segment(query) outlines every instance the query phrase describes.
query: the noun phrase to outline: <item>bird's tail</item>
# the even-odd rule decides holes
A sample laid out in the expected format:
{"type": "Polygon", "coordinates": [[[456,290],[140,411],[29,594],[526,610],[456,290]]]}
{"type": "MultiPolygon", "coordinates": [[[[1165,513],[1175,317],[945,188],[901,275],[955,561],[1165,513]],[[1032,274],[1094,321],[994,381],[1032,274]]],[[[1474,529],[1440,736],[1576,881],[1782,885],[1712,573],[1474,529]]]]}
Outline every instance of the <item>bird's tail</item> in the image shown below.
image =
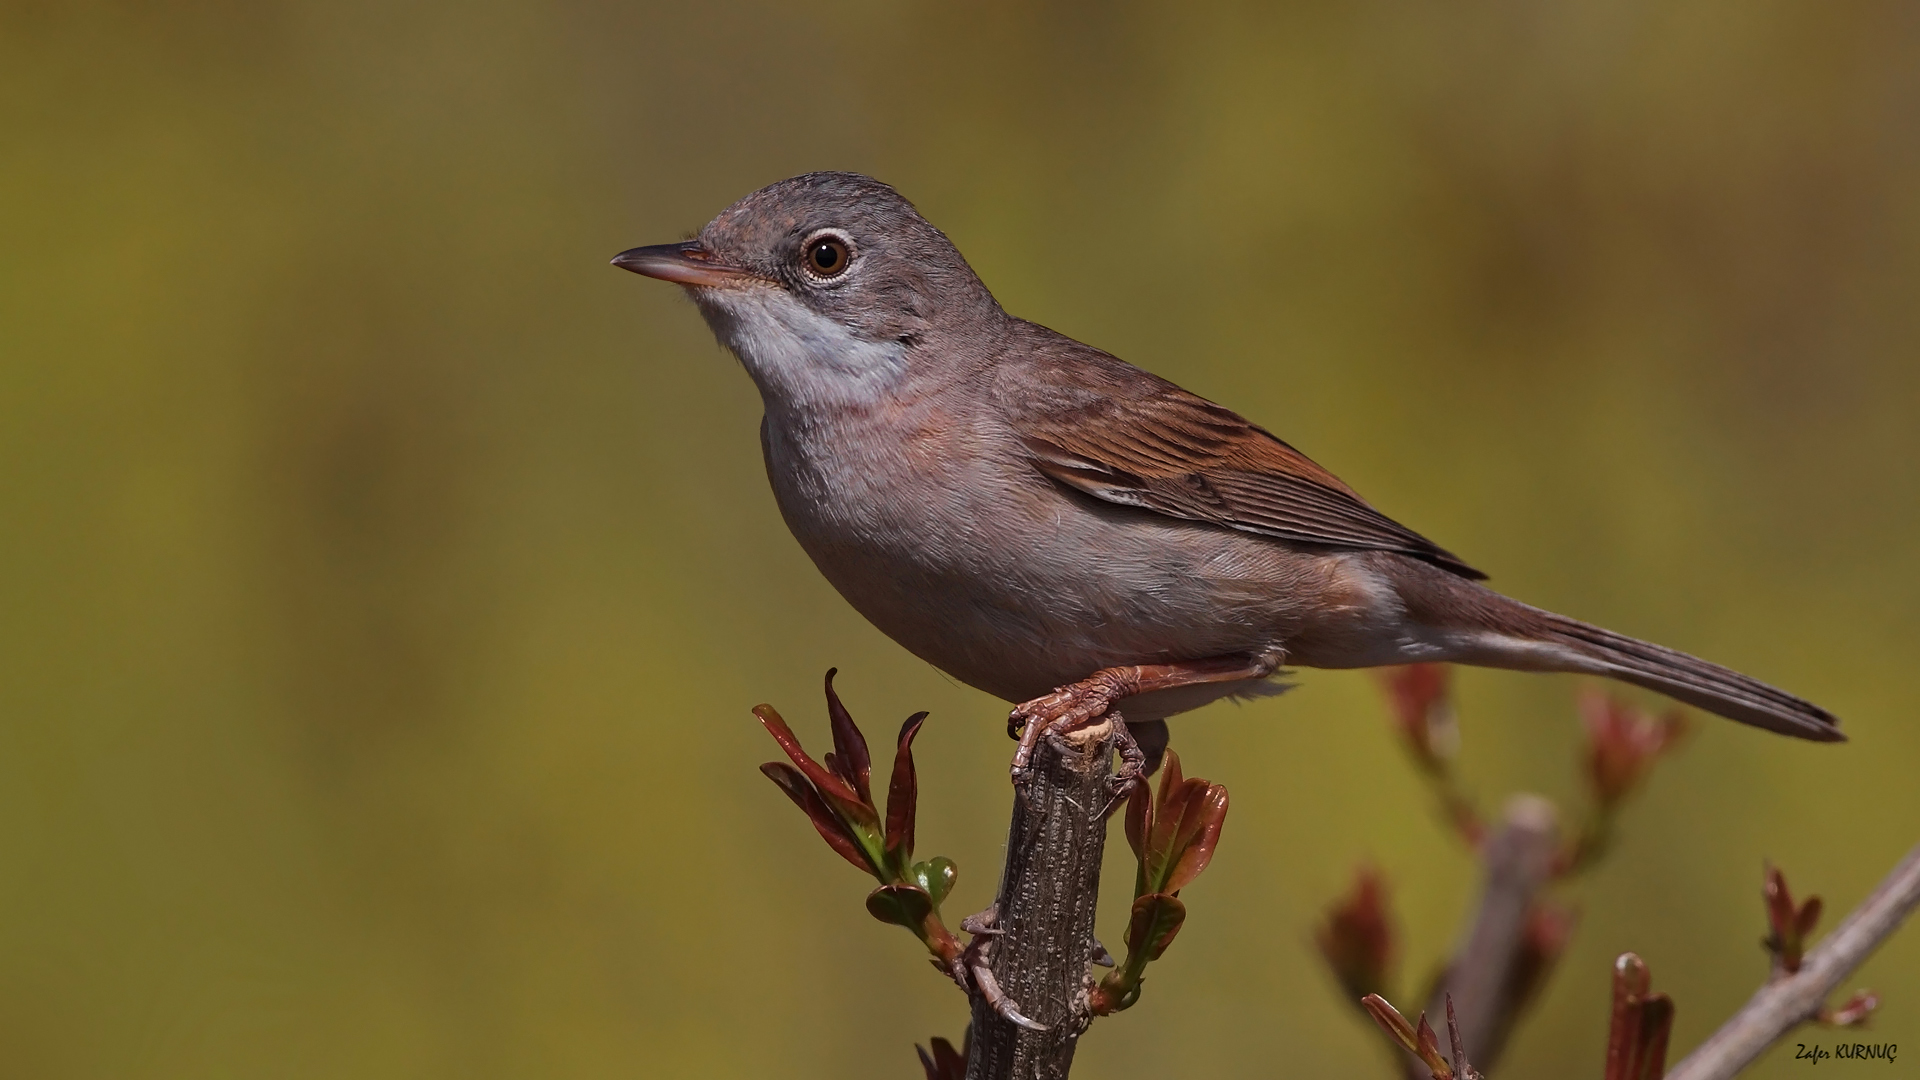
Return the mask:
{"type": "Polygon", "coordinates": [[[1678,651],[1639,640],[1562,616],[1550,615],[1550,632],[1554,637],[1605,666],[1604,675],[1649,689],[1724,717],[1783,734],[1823,742],[1845,741],[1836,717],[1819,706],[1746,675],[1678,651]]]}
{"type": "Polygon", "coordinates": [[[1597,674],[1645,688],[1730,719],[1790,736],[1821,742],[1845,742],[1837,718],[1819,706],[1748,676],[1681,652],[1516,602],[1475,585],[1484,596],[1496,600],[1504,633],[1488,634],[1464,661],[1487,666],[1597,674]]]}

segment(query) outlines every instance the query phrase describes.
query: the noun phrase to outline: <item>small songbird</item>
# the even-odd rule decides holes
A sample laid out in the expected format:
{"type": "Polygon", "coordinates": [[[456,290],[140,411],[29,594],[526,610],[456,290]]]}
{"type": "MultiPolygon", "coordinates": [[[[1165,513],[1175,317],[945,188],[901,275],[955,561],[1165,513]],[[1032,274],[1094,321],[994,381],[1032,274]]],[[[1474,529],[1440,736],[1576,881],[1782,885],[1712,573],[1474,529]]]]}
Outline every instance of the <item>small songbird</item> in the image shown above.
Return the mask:
{"type": "Polygon", "coordinates": [[[854,173],[794,176],[742,198],[705,226],[694,241],[625,250],[613,265],[683,286],[721,342],[740,359],[763,397],[762,445],[772,490],[789,529],[831,584],[883,633],[953,677],[1018,705],[1010,720],[1025,730],[1016,776],[1035,737],[1124,710],[1125,726],[1154,759],[1166,742],[1165,718],[1220,698],[1276,692],[1269,679],[1283,664],[1342,669],[1435,660],[1526,671],[1587,673],[1628,682],[1746,724],[1815,741],[1842,741],[1836,718],[1809,702],[1724,667],[1512,600],[1479,584],[1485,576],[1448,551],[1382,514],[1324,467],[1243,417],[1101,351],[1004,311],[948,238],[890,186],[854,173]]]}

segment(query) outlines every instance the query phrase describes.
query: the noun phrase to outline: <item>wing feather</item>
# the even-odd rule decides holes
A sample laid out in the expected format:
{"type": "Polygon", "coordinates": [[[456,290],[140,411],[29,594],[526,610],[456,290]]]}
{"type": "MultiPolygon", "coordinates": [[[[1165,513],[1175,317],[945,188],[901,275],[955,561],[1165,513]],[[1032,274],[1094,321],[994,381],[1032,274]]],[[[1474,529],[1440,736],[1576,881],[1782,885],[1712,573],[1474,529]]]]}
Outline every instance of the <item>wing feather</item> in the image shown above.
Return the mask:
{"type": "Polygon", "coordinates": [[[1124,375],[1106,366],[1120,363],[1102,355],[1101,375],[1112,381],[1114,393],[1039,394],[1028,398],[1015,412],[1014,423],[1039,470],[1060,483],[1103,501],[1302,543],[1352,549],[1392,551],[1418,558],[1473,580],[1486,577],[1444,549],[1374,509],[1338,478],[1277,437],[1218,405],[1129,367],[1124,375]]]}

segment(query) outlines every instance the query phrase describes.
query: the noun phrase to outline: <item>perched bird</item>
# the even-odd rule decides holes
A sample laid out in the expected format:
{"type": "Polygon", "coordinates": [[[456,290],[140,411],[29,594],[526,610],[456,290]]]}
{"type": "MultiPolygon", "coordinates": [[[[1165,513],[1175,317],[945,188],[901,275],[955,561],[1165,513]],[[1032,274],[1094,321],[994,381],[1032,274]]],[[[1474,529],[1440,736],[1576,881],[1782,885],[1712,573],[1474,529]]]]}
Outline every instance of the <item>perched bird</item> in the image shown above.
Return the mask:
{"type": "Polygon", "coordinates": [[[1433,660],[1538,672],[1576,672],[1618,679],[1750,725],[1819,742],[1843,740],[1834,716],[1809,702],[1711,662],[1520,603],[1479,584],[1485,574],[1374,508],[1328,470],[1242,416],[1094,348],[1005,312],[952,243],[890,186],[854,173],[802,174],[756,191],[724,210],[691,241],[625,250],[613,265],[683,286],[721,342],[739,358],[763,396],[762,444],[771,487],[790,531],[839,593],[885,634],[952,677],[1019,705],[1011,716],[1026,732],[1015,775],[1039,733],[1093,721],[1125,699],[1124,722],[1152,758],[1166,742],[1165,718],[1221,698],[1274,692],[1268,679],[1283,664],[1342,669],[1433,660]]]}

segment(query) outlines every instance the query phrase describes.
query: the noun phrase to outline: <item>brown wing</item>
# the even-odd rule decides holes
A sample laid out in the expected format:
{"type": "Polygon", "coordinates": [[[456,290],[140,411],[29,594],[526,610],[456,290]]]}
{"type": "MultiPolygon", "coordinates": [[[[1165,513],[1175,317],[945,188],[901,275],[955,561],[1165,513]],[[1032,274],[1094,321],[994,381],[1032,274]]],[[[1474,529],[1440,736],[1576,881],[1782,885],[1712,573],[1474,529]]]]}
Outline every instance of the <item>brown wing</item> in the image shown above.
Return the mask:
{"type": "Polygon", "coordinates": [[[1224,408],[1153,377],[1122,377],[1110,388],[1119,394],[1040,394],[1015,411],[1014,423],[1040,470],[1057,481],[1103,501],[1298,542],[1342,548],[1399,552],[1475,580],[1486,576],[1428,540],[1376,511],[1339,479],[1275,436],[1224,408]]]}

